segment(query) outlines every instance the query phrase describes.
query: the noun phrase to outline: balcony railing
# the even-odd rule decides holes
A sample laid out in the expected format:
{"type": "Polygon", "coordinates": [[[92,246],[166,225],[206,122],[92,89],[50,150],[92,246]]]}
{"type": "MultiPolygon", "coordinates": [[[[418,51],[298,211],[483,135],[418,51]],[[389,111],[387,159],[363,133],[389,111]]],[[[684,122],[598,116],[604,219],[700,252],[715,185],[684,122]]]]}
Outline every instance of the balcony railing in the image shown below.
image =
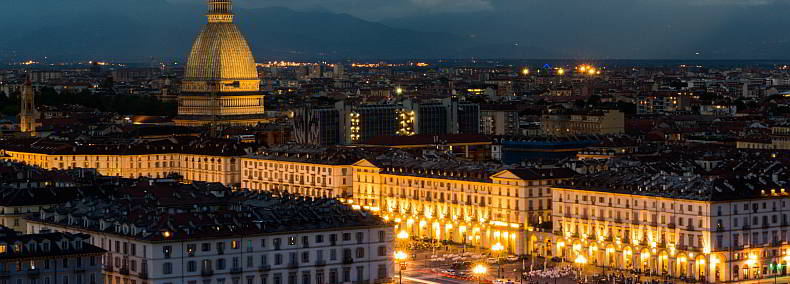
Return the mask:
{"type": "Polygon", "coordinates": [[[299,264],[298,263],[294,261],[295,262],[292,262],[288,263],[287,267],[289,268],[287,269],[297,269],[299,268],[299,264]]]}
{"type": "Polygon", "coordinates": [[[6,278],[10,277],[10,272],[8,271],[0,271],[0,278],[6,278]]]}
{"type": "Polygon", "coordinates": [[[352,264],[353,262],[353,258],[349,257],[344,257],[343,260],[343,264],[352,264]]]}
{"type": "Polygon", "coordinates": [[[260,272],[264,272],[272,270],[271,269],[271,265],[262,265],[258,267],[258,271],[260,272]]]}
{"type": "Polygon", "coordinates": [[[119,273],[123,275],[129,275],[129,268],[127,267],[122,267],[119,269],[119,273]]]}
{"type": "Polygon", "coordinates": [[[212,276],[214,273],[212,269],[202,269],[201,272],[201,276],[212,276]]]}
{"type": "Polygon", "coordinates": [[[240,267],[233,267],[230,269],[230,273],[233,274],[238,274],[243,272],[243,269],[240,267]]]}
{"type": "Polygon", "coordinates": [[[322,260],[316,260],[315,265],[318,266],[324,266],[326,265],[326,261],[321,259],[322,260]]]}
{"type": "Polygon", "coordinates": [[[139,278],[142,279],[148,279],[148,273],[146,272],[140,272],[138,275],[139,278]]]}

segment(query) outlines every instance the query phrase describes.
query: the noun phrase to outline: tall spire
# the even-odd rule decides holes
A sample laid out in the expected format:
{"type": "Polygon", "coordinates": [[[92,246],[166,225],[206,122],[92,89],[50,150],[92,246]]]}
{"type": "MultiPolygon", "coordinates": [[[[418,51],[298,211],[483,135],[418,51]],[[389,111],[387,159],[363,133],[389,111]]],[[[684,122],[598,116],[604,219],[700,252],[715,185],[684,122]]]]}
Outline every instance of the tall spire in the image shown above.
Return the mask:
{"type": "Polygon", "coordinates": [[[207,15],[209,23],[226,22],[233,22],[232,4],[232,0],[208,0],[208,7],[209,11],[207,15]]]}

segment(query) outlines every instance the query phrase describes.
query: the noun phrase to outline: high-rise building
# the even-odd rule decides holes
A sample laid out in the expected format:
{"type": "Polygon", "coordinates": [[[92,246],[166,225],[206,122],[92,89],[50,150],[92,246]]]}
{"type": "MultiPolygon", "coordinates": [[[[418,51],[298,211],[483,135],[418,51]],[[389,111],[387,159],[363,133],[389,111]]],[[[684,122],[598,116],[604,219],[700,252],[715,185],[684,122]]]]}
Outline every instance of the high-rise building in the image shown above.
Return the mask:
{"type": "Polygon", "coordinates": [[[22,88],[21,97],[20,127],[20,131],[31,135],[35,136],[36,125],[35,116],[36,111],[34,101],[34,93],[32,83],[28,80],[22,88]]]}
{"type": "Polygon", "coordinates": [[[267,120],[264,115],[264,97],[260,90],[260,83],[254,58],[245,38],[233,22],[232,4],[230,0],[209,0],[208,22],[195,40],[188,60],[182,85],[182,92],[179,98],[178,115],[174,121],[179,125],[204,125],[208,124],[253,125],[267,120]]]}
{"type": "Polygon", "coordinates": [[[406,136],[418,134],[433,135],[458,134],[478,134],[480,130],[480,109],[478,104],[461,102],[454,99],[445,99],[440,101],[419,103],[411,100],[404,100],[397,103],[381,104],[348,104],[343,101],[335,103],[334,108],[308,108],[298,113],[294,123],[296,136],[299,143],[323,145],[352,144],[364,143],[378,136],[406,136]]]}

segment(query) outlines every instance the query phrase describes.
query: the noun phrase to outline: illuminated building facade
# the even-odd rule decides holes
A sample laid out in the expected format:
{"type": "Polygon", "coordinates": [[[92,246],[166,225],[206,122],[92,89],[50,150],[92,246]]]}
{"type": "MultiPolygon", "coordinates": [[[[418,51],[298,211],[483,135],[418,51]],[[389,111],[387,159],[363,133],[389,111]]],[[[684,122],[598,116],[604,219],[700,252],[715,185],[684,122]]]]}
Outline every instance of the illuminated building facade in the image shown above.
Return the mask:
{"type": "Polygon", "coordinates": [[[550,185],[570,177],[570,173],[562,169],[536,169],[502,170],[498,172],[454,170],[450,170],[445,167],[408,167],[391,165],[377,166],[375,161],[362,160],[354,164],[353,203],[369,209],[398,224],[397,230],[405,230],[410,236],[452,241],[456,243],[488,248],[497,243],[502,244],[507,252],[514,254],[527,254],[546,255],[550,247],[550,236],[541,232],[550,220],[550,185]]]}
{"type": "Polygon", "coordinates": [[[244,37],[233,22],[232,4],[230,0],[209,0],[208,22],[195,40],[187,62],[182,88],[178,104],[178,115],[174,120],[177,125],[196,126],[209,124],[254,125],[267,120],[264,115],[264,97],[260,92],[260,82],[253,55],[244,37]]]}
{"type": "Polygon", "coordinates": [[[270,149],[260,152],[253,156],[244,157],[241,162],[242,169],[241,184],[242,188],[263,191],[285,192],[305,196],[329,198],[349,198],[352,194],[352,164],[361,159],[363,154],[360,149],[326,148],[303,146],[285,146],[284,148],[270,149]]]}
{"type": "Polygon", "coordinates": [[[313,197],[335,197],[371,211],[386,219],[397,222],[399,230],[407,230],[411,236],[432,238],[488,248],[499,241],[509,253],[546,255],[550,250],[551,238],[548,227],[551,217],[550,186],[573,175],[568,169],[497,169],[489,164],[478,168],[452,169],[451,162],[440,165],[418,159],[401,157],[406,153],[399,150],[381,153],[371,149],[347,148],[329,151],[309,151],[297,149],[283,150],[273,150],[242,160],[242,187],[255,190],[292,193],[313,197]],[[396,161],[386,161],[387,157],[402,156],[396,161]],[[363,159],[363,157],[384,157],[385,160],[363,159]]]}
{"type": "Polygon", "coordinates": [[[22,140],[14,142],[8,141],[0,147],[5,155],[4,159],[48,169],[57,169],[94,168],[100,175],[132,178],[143,177],[164,178],[171,174],[179,174],[187,181],[196,181],[217,182],[227,185],[239,185],[241,173],[240,157],[252,150],[232,143],[200,141],[180,145],[172,144],[108,145],[81,145],[43,140],[39,141],[22,140]]]}
{"type": "Polygon", "coordinates": [[[756,179],[741,183],[691,175],[642,175],[602,173],[552,188],[552,218],[556,240],[554,255],[570,261],[583,258],[588,263],[609,268],[636,270],[662,275],[699,279],[711,283],[749,281],[757,279],[786,276],[790,259],[790,226],[788,220],[790,197],[785,189],[763,184],[765,189],[758,189],[756,179]]]}

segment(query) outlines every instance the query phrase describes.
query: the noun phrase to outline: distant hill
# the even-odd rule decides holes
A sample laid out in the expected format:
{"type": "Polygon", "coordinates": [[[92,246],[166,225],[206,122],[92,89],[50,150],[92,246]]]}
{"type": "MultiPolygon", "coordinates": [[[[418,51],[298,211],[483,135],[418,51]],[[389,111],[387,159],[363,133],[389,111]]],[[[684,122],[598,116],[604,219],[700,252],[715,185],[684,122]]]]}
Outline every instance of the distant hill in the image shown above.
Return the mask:
{"type": "MultiPolygon", "coordinates": [[[[615,0],[601,1],[559,0],[555,1],[496,1],[500,6],[493,10],[462,13],[422,14],[373,22],[347,15],[324,11],[296,11],[284,8],[236,9],[236,22],[247,37],[257,60],[282,59],[409,59],[432,58],[495,58],[528,59],[562,58],[607,59],[790,59],[790,34],[785,32],[790,20],[785,14],[790,8],[787,1],[754,1],[755,5],[689,5],[678,8],[675,1],[649,1],[615,0]]],[[[149,58],[184,60],[200,28],[205,22],[206,6],[198,4],[175,4],[162,0],[0,0],[0,62],[43,57],[66,60],[100,60],[148,62],[149,58]]],[[[697,0],[703,3],[713,3],[717,1],[697,0]]]]}
{"type": "MultiPolygon", "coordinates": [[[[68,60],[81,59],[97,59],[144,62],[150,58],[166,58],[185,59],[193,40],[205,22],[205,7],[200,5],[172,4],[162,0],[0,0],[3,7],[8,7],[0,17],[0,39],[0,56],[12,54],[20,60],[29,56],[68,60]]],[[[421,32],[410,29],[394,28],[378,23],[362,20],[349,15],[326,12],[298,12],[283,8],[261,8],[257,9],[235,9],[237,23],[246,36],[258,60],[275,59],[383,59],[468,57],[481,56],[479,48],[492,44],[443,32],[421,32]]]]}

